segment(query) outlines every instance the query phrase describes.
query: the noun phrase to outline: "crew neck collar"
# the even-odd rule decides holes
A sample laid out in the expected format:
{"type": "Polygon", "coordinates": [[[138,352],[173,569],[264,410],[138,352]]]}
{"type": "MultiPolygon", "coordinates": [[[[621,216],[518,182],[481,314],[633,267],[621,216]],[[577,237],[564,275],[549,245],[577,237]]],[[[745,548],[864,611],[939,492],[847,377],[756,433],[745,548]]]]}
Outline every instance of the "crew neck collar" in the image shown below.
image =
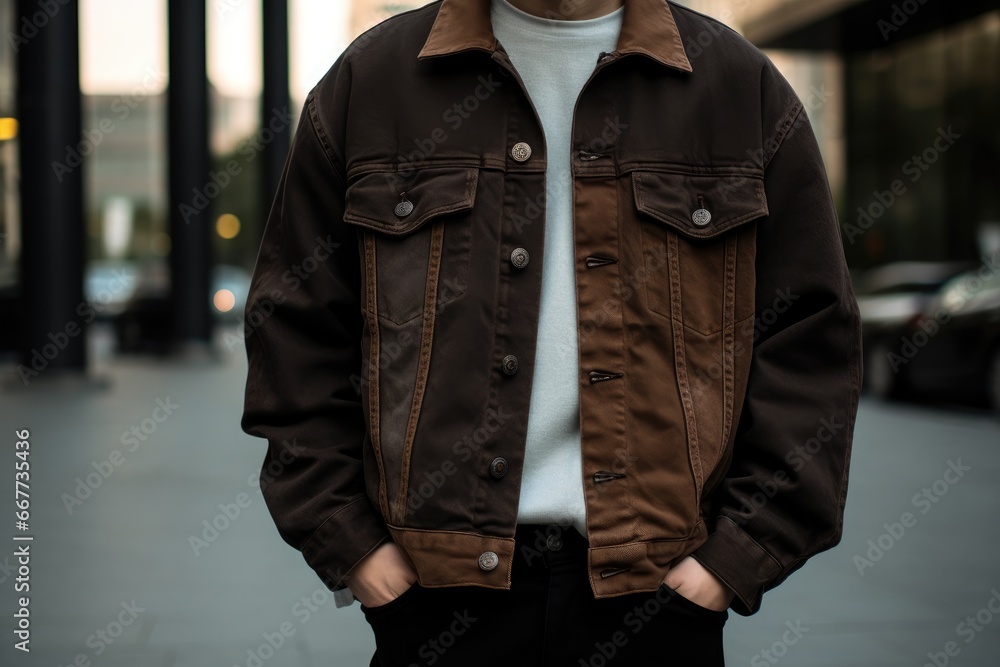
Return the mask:
{"type": "Polygon", "coordinates": [[[492,0],[495,10],[504,13],[507,17],[512,18],[524,26],[529,28],[535,28],[542,31],[547,35],[560,31],[571,32],[577,35],[580,31],[599,30],[606,28],[608,24],[619,23],[623,18],[625,6],[623,5],[612,11],[601,16],[587,19],[559,19],[542,17],[525,11],[513,5],[507,0],[492,0]]]}

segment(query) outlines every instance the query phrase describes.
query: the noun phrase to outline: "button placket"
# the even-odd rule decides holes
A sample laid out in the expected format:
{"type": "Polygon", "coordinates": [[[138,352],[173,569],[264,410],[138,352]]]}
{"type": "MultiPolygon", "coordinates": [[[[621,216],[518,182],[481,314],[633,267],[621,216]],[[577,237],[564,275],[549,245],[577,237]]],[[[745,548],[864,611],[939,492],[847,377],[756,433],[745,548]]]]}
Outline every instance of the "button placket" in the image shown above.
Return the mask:
{"type": "MultiPolygon", "coordinates": [[[[519,205],[505,203],[505,216],[501,224],[497,279],[504,287],[498,291],[493,332],[492,358],[500,361],[498,371],[491,375],[490,384],[495,386],[493,401],[497,404],[527,410],[527,395],[518,382],[520,360],[514,351],[528,351],[534,347],[536,330],[528,325],[532,315],[533,292],[539,287],[538,274],[528,270],[533,252],[542,248],[544,226],[539,224],[521,227],[517,219],[519,205]]],[[[510,201],[533,201],[544,193],[544,175],[545,145],[540,116],[528,93],[524,82],[505,53],[499,47],[492,55],[504,75],[512,77],[518,86],[506,90],[520,95],[511,101],[506,134],[507,158],[509,171],[523,176],[504,179],[504,195],[513,197],[510,201]]],[[[489,443],[489,453],[484,460],[491,480],[497,481],[488,497],[509,498],[513,488],[498,481],[518,472],[502,454],[512,454],[513,441],[497,438],[489,443]]],[[[486,551],[479,558],[479,567],[485,572],[504,569],[509,563],[501,563],[496,552],[486,551]]]]}

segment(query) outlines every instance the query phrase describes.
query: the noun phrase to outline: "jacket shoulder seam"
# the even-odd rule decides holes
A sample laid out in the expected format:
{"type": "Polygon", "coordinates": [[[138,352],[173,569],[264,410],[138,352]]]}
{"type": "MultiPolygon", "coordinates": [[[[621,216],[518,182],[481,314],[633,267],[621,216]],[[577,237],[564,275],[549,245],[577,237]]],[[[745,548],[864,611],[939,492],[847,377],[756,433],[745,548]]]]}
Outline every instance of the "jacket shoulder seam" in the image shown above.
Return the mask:
{"type": "Polygon", "coordinates": [[[783,144],[790,131],[803,111],[804,106],[800,99],[796,98],[790,110],[786,115],[784,120],[781,124],[776,135],[772,142],[766,142],[774,146],[769,154],[765,153],[763,163],[763,167],[765,170],[774,156],[783,144]]]}
{"type": "Polygon", "coordinates": [[[306,107],[310,126],[316,135],[331,168],[342,185],[346,185],[346,179],[341,168],[338,166],[338,157],[335,149],[331,141],[323,128],[316,105],[315,95],[311,92],[307,98],[306,103],[306,107]]]}

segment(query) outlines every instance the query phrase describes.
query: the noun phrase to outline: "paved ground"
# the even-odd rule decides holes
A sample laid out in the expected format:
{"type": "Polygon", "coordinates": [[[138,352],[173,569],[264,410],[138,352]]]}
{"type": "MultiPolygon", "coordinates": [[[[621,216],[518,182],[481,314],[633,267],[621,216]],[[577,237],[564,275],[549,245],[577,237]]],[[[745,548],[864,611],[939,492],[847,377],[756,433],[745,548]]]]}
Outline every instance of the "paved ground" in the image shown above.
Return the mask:
{"type": "MultiPolygon", "coordinates": [[[[239,431],[245,360],[241,342],[218,363],[162,363],[139,359],[100,362],[96,375],[109,379],[109,386],[22,391],[0,388],[0,422],[4,439],[0,497],[13,504],[14,429],[31,428],[32,516],[31,608],[32,652],[28,657],[12,649],[15,568],[13,541],[0,551],[0,664],[54,667],[73,664],[113,667],[366,666],[375,645],[358,606],[339,610],[297,553],[280,541],[261,498],[247,479],[259,469],[264,443],[239,431]],[[252,655],[285,622],[295,633],[273,654],[256,663],[252,655]],[[190,540],[216,519],[226,529],[196,549],[190,540]],[[245,507],[226,526],[219,506],[236,503],[246,493],[245,507]],[[134,425],[144,439],[129,440],[134,425]],[[301,600],[313,597],[312,611],[301,600]],[[122,457],[108,460],[116,448],[122,457]]],[[[994,667],[1000,663],[1000,618],[987,608],[1000,609],[1000,490],[1000,420],[981,413],[886,405],[866,399],[860,412],[844,540],[838,548],[816,558],[766,598],[761,612],[749,619],[733,615],[727,627],[728,665],[837,666],[994,667]],[[894,526],[907,511],[913,516],[908,526],[894,526]]],[[[107,356],[107,340],[93,340],[98,358],[107,356]]]]}

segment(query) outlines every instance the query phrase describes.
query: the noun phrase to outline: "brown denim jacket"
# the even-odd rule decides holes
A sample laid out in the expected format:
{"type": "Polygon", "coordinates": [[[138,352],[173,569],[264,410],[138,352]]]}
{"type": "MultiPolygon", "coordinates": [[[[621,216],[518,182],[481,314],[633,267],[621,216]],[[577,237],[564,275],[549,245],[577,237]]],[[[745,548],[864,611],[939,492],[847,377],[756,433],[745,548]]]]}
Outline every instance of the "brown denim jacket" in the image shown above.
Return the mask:
{"type": "MultiPolygon", "coordinates": [[[[245,315],[248,373],[242,429],[269,442],[261,478],[264,497],[282,538],[299,550],[332,591],[345,588],[344,575],[384,540],[393,540],[415,566],[421,585],[509,588],[542,281],[546,151],[541,125],[521,80],[491,29],[488,0],[442,0],[390,18],[355,39],[308,96],[260,247],[245,315]]],[[[691,554],[737,592],[732,608],[744,616],[759,610],[762,594],[840,538],[860,378],[860,322],[822,159],[802,103],[769,60],[739,35],[712,19],[662,0],[627,0],[617,50],[601,56],[577,103],[571,135],[578,318],[580,417],[591,587],[597,599],[656,589],[671,566],[691,554]]]]}

